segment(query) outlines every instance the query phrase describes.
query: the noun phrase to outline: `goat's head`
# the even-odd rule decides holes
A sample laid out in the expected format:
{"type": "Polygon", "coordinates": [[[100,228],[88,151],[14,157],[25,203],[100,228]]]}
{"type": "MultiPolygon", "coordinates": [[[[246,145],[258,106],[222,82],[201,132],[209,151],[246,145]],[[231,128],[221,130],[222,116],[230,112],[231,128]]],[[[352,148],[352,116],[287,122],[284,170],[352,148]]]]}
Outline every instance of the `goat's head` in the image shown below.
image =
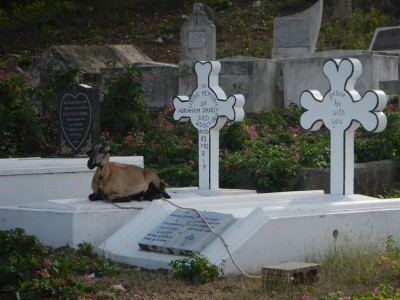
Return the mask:
{"type": "Polygon", "coordinates": [[[86,154],[90,155],[87,165],[90,170],[94,169],[95,167],[102,166],[102,163],[105,158],[105,157],[109,156],[109,154],[111,151],[109,145],[103,145],[99,144],[95,146],[86,154]]]}

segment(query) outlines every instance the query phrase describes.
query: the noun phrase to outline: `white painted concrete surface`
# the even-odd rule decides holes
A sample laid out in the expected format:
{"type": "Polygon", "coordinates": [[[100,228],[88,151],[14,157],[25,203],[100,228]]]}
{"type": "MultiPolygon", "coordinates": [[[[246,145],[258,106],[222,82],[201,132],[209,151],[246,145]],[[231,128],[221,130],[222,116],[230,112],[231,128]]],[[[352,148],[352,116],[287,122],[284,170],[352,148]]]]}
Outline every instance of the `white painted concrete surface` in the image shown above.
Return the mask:
{"type": "MultiPolygon", "coordinates": [[[[55,247],[66,246],[75,247],[80,243],[84,242],[89,242],[96,246],[100,245],[103,241],[137,214],[143,208],[152,202],[146,201],[140,202],[118,203],[119,206],[131,208],[129,209],[121,209],[111,204],[100,201],[90,201],[86,198],[75,198],[28,202],[11,205],[0,205],[0,230],[9,230],[17,227],[22,228],[29,234],[37,236],[44,244],[55,247]]],[[[181,188],[167,189],[167,192],[174,198],[184,198],[189,199],[193,197],[204,199],[209,196],[228,195],[233,197],[239,194],[255,194],[255,191],[239,190],[227,190],[223,189],[214,191],[202,191],[195,187],[189,188],[181,188]]],[[[142,223],[139,227],[143,227],[142,223]]]]}
{"type": "MultiPolygon", "coordinates": [[[[91,181],[95,170],[90,170],[86,167],[88,158],[18,158],[16,159],[0,159],[0,206],[24,203],[29,203],[46,200],[73,198],[86,198],[91,192],[91,181]]],[[[143,157],[139,156],[135,157],[111,157],[111,161],[132,164],[143,167],[143,157]]]]}
{"type": "MultiPolygon", "coordinates": [[[[222,234],[234,258],[244,271],[250,273],[259,272],[263,266],[294,260],[301,261],[314,254],[320,254],[334,245],[359,244],[375,244],[383,247],[383,241],[390,235],[397,236],[400,229],[400,199],[383,200],[359,195],[326,195],[321,191],[312,191],[308,192],[297,192],[228,196],[182,199],[175,198],[171,200],[180,206],[232,214],[239,219],[222,234]],[[338,232],[335,239],[333,232],[338,232]]],[[[119,262],[150,269],[167,268],[170,261],[184,257],[150,252],[140,250],[137,242],[176,208],[170,204],[161,200],[150,204],[99,246],[98,252],[119,262]]],[[[217,265],[226,259],[225,275],[240,274],[239,270],[235,267],[221,241],[216,239],[202,250],[202,254],[208,257],[211,262],[217,265]]]]}
{"type": "Polygon", "coordinates": [[[0,230],[7,230],[17,228],[23,228],[27,234],[34,235],[45,244],[54,247],[66,246],[75,247],[80,243],[85,242],[89,242],[96,246],[100,244],[114,232],[139,212],[139,210],[147,205],[147,201],[140,202],[122,203],[119,205],[127,207],[133,207],[138,209],[121,209],[111,204],[100,201],[91,202],[87,199],[61,199],[59,200],[51,200],[11,206],[0,206],[0,230]]]}

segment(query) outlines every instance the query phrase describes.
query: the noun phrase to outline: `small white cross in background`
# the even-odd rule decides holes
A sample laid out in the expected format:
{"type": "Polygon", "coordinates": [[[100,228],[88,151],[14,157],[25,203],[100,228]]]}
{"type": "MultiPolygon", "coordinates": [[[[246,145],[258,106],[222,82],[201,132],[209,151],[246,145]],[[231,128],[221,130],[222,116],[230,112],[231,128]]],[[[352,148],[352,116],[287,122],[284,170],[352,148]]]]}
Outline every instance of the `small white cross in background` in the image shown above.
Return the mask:
{"type": "Polygon", "coordinates": [[[361,98],[358,92],[354,90],[354,85],[362,70],[362,66],[359,60],[350,58],[341,60],[337,59],[330,59],[325,62],[323,68],[323,72],[330,82],[330,90],[322,97],[319,91],[313,90],[309,90],[303,91],[300,100],[301,106],[307,110],[301,117],[300,123],[303,128],[314,131],[319,129],[323,123],[330,130],[331,138],[330,189],[331,194],[353,194],[354,186],[354,132],[361,124],[367,131],[374,132],[380,132],[385,129],[387,122],[386,115],[381,111],[385,108],[387,101],[386,95],[383,91],[377,90],[369,91],[361,98]]]}
{"type": "Polygon", "coordinates": [[[231,121],[242,121],[244,117],[243,104],[244,106],[244,96],[239,94],[237,95],[232,95],[227,98],[224,92],[218,85],[218,77],[221,67],[220,62],[216,61],[199,62],[195,63],[195,70],[197,77],[197,87],[193,92],[190,99],[186,96],[178,96],[173,99],[173,104],[175,111],[173,116],[176,121],[186,121],[190,120],[194,127],[198,130],[199,136],[198,142],[199,144],[199,190],[214,190],[219,188],[219,131],[225,123],[227,119],[231,121]]]}

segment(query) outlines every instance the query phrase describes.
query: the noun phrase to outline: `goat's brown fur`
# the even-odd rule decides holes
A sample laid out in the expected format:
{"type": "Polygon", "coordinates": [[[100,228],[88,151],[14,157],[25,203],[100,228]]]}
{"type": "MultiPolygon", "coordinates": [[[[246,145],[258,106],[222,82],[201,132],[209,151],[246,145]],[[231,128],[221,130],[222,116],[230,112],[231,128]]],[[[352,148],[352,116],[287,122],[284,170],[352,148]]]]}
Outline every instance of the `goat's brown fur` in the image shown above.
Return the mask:
{"type": "Polygon", "coordinates": [[[124,201],[128,201],[132,198],[136,200],[143,198],[143,200],[151,200],[163,197],[170,198],[164,188],[164,184],[155,172],[149,169],[131,165],[113,162],[109,162],[110,156],[110,150],[109,146],[96,145],[93,149],[87,166],[91,169],[98,167],[93,177],[91,186],[94,193],[89,196],[89,200],[107,200],[112,201],[118,199],[124,201]]]}

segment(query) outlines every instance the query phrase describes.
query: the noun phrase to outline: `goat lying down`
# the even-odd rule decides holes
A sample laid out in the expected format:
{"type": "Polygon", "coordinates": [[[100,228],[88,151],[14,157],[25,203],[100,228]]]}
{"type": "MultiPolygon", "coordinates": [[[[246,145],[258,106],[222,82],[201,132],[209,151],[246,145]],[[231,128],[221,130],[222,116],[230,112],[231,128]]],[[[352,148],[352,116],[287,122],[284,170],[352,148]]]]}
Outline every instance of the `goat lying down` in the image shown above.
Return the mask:
{"type": "Polygon", "coordinates": [[[93,191],[89,196],[89,200],[93,201],[100,200],[115,202],[128,202],[132,200],[149,200],[158,199],[164,197],[169,199],[170,197],[164,188],[164,184],[155,172],[149,169],[131,165],[113,162],[109,162],[111,149],[108,145],[97,145],[88,153],[90,156],[87,165],[90,170],[98,167],[93,177],[91,186],[93,191]]]}

